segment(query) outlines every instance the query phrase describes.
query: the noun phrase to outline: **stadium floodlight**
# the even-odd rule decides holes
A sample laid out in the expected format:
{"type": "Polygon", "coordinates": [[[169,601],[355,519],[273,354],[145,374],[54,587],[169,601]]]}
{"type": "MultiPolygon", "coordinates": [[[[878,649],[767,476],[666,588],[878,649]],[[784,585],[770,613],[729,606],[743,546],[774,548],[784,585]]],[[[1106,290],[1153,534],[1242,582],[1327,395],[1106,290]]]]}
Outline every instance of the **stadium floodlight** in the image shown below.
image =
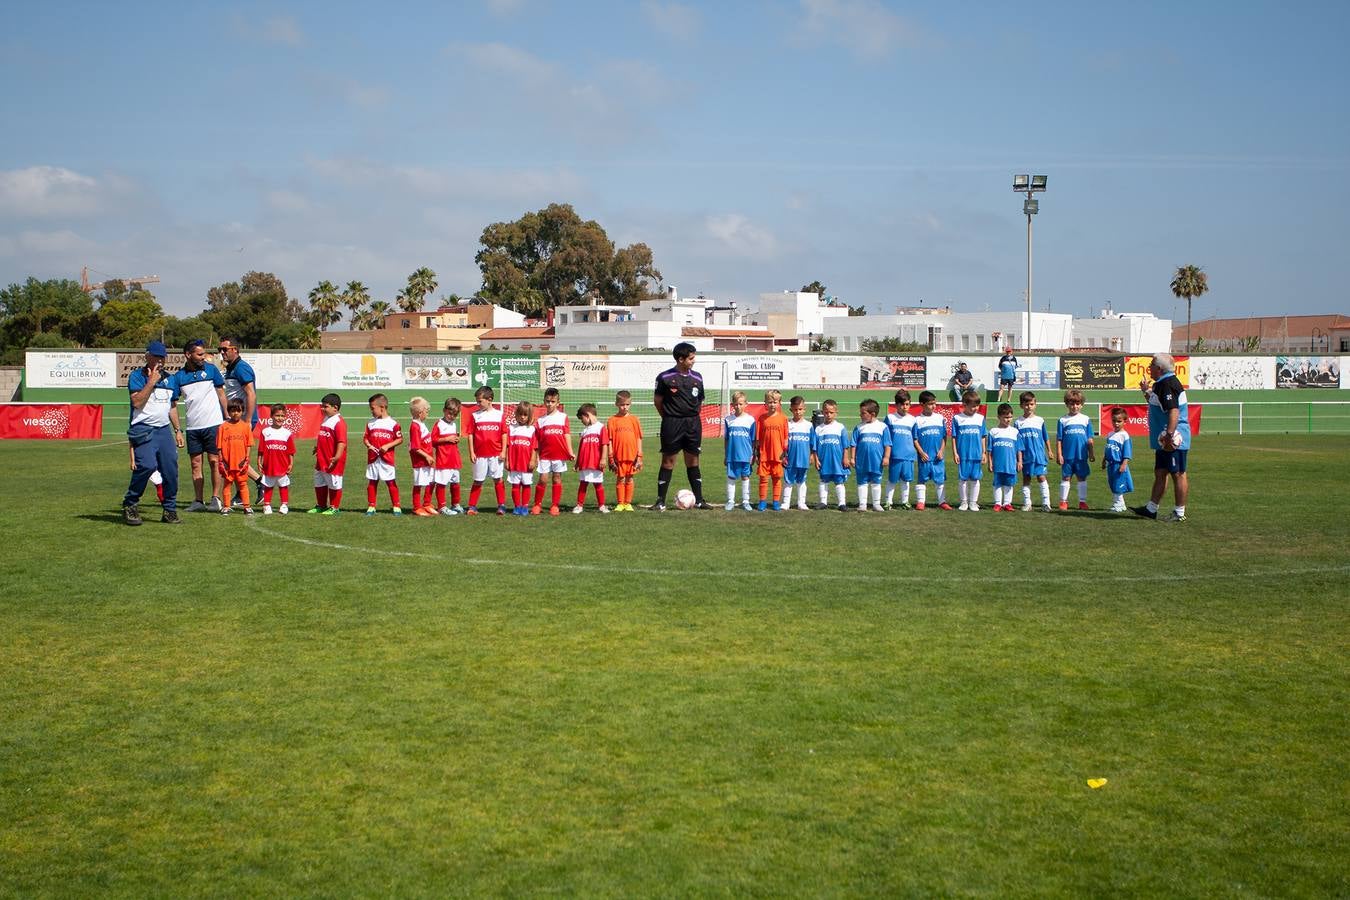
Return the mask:
{"type": "Polygon", "coordinates": [[[1048,176],[1042,175],[1014,174],[1013,179],[1014,192],[1025,193],[1026,197],[1023,207],[1023,212],[1027,218],[1027,246],[1026,302],[1025,345],[1027,349],[1031,349],[1032,305],[1032,217],[1039,213],[1039,202],[1032,197],[1034,192],[1044,192],[1047,188],[1048,176]]]}

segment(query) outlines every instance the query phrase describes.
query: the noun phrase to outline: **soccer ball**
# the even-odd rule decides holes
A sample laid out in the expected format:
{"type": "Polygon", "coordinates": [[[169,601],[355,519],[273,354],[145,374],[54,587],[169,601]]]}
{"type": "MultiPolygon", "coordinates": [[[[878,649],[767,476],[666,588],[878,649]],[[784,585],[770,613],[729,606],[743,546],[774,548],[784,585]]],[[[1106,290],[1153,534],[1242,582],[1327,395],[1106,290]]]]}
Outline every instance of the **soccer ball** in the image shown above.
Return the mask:
{"type": "Polygon", "coordinates": [[[695,495],[691,490],[685,489],[678,491],[675,497],[675,503],[676,507],[682,510],[687,510],[692,508],[695,504],[695,495]]]}

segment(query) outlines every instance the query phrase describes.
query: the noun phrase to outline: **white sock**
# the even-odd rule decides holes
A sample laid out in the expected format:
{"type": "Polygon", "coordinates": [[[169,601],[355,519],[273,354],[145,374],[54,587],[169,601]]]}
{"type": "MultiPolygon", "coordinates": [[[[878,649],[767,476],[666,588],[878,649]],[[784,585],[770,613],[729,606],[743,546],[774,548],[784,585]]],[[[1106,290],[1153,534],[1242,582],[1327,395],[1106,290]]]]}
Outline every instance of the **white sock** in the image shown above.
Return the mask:
{"type": "Polygon", "coordinates": [[[876,483],[871,486],[872,505],[876,506],[881,504],[881,483],[876,483]]]}
{"type": "Polygon", "coordinates": [[[867,500],[869,489],[869,485],[860,482],[857,487],[858,501],[858,507],[860,511],[865,510],[867,506],[867,500]]]}
{"type": "Polygon", "coordinates": [[[727,498],[728,502],[735,503],[736,485],[736,478],[727,478],[727,498]]]}
{"type": "Polygon", "coordinates": [[[828,486],[826,482],[822,481],[819,485],[819,494],[820,504],[823,506],[828,506],[829,502],[828,495],[828,486]]]}
{"type": "Polygon", "coordinates": [[[1023,485],[1022,490],[1024,505],[1031,505],[1031,488],[1029,483],[1023,485]]]}
{"type": "Polygon", "coordinates": [[[916,486],[916,499],[918,504],[925,504],[926,500],[927,483],[923,483],[916,486]]]}
{"type": "Polygon", "coordinates": [[[1158,510],[1158,505],[1155,501],[1151,500],[1147,504],[1147,508],[1149,512],[1156,513],[1158,510]]]}
{"type": "Polygon", "coordinates": [[[1174,511],[1176,515],[1184,517],[1185,513],[1185,505],[1181,506],[1175,506],[1174,511]]]}
{"type": "Polygon", "coordinates": [[[967,505],[967,481],[962,479],[959,483],[959,497],[961,506],[967,505]]]}
{"type": "Polygon", "coordinates": [[[945,495],[945,482],[936,485],[936,495],[937,503],[940,505],[946,502],[945,495]]]}
{"type": "Polygon", "coordinates": [[[1060,501],[1066,503],[1068,499],[1071,485],[1069,479],[1061,480],[1060,501]]]}
{"type": "Polygon", "coordinates": [[[1048,480],[1042,480],[1038,483],[1040,484],[1042,504],[1049,507],[1050,501],[1050,489],[1048,480]]]}
{"type": "Polygon", "coordinates": [[[799,508],[807,508],[807,486],[804,480],[799,486],[798,494],[799,498],[799,508]]]}
{"type": "Polygon", "coordinates": [[[1119,507],[1124,505],[1124,498],[1123,494],[1115,493],[1117,494],[1113,494],[1113,506],[1119,507]]]}
{"type": "Polygon", "coordinates": [[[902,495],[902,504],[908,504],[909,501],[911,484],[908,482],[904,482],[901,489],[902,495]]]}
{"type": "Polygon", "coordinates": [[[837,505],[842,506],[846,505],[846,485],[841,483],[836,485],[837,505]]]}
{"type": "Polygon", "coordinates": [[[968,500],[971,505],[976,505],[979,498],[981,482],[978,480],[971,480],[967,492],[968,500]]]}
{"type": "Polygon", "coordinates": [[[1085,503],[1087,500],[1087,482],[1080,480],[1077,485],[1079,501],[1085,503]]]}
{"type": "Polygon", "coordinates": [[[888,482],[885,498],[885,502],[887,506],[893,505],[895,492],[897,484],[896,482],[888,482]]]}
{"type": "Polygon", "coordinates": [[[744,502],[749,503],[751,502],[751,484],[749,476],[742,479],[742,485],[744,502]]]}

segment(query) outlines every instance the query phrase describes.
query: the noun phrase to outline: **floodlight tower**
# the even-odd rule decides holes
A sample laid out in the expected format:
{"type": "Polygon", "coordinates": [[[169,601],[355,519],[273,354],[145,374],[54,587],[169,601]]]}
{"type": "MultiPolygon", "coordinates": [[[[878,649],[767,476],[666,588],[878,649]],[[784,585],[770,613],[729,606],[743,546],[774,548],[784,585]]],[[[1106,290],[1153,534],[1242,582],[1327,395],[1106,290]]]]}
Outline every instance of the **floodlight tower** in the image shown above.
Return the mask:
{"type": "Polygon", "coordinates": [[[1032,197],[1034,193],[1046,191],[1047,175],[1038,175],[1016,174],[1013,179],[1013,191],[1026,194],[1023,211],[1027,218],[1027,263],[1026,296],[1027,318],[1025,335],[1027,350],[1031,349],[1032,305],[1032,216],[1038,213],[1038,201],[1032,197]]]}

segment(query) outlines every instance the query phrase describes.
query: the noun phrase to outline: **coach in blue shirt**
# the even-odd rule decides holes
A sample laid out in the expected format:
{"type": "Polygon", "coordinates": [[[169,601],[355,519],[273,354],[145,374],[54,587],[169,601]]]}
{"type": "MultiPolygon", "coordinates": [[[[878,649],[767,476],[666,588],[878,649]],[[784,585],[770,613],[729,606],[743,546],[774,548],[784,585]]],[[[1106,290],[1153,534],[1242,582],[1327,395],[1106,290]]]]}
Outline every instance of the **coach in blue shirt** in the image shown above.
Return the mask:
{"type": "Polygon", "coordinates": [[[160,341],[151,341],[146,348],[145,357],[146,365],[130,373],[128,381],[131,408],[128,435],[133,455],[131,480],[123,500],[123,517],[127,525],[138,526],[142,524],[139,502],[152,473],[158,470],[162,476],[164,492],[162,523],[181,524],[176,505],[176,495],[178,484],[178,449],[184,446],[184,437],[180,428],[176,404],[178,389],[173,379],[165,373],[164,365],[167,354],[166,346],[160,341]]]}

